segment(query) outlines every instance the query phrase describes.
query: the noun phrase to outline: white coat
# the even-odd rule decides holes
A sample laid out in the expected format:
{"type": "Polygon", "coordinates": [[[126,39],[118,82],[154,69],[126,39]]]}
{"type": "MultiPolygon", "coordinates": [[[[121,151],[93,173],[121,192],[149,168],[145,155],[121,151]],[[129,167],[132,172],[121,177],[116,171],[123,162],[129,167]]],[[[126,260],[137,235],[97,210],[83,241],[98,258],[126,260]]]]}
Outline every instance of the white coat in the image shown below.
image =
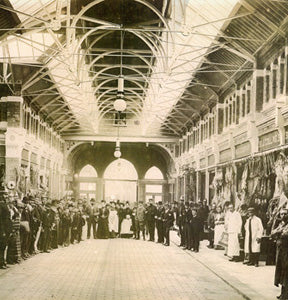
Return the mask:
{"type": "Polygon", "coordinates": [[[236,211],[232,212],[232,214],[231,212],[226,220],[227,224],[228,242],[227,254],[229,257],[238,256],[239,256],[240,252],[240,247],[238,235],[241,233],[242,221],[242,219],[240,213],[236,211]]]}
{"type": "Polygon", "coordinates": [[[117,211],[115,210],[110,210],[108,222],[109,222],[109,230],[110,232],[115,231],[113,232],[118,232],[118,221],[119,223],[118,218],[117,211]]]}
{"type": "MultiPolygon", "coordinates": [[[[262,222],[260,218],[254,215],[251,220],[252,243],[251,246],[252,253],[259,253],[260,251],[260,243],[257,242],[256,239],[261,239],[263,235],[263,227],[262,222]]],[[[249,217],[245,224],[245,240],[244,247],[245,253],[249,253],[249,222],[250,218],[249,217]]]]}

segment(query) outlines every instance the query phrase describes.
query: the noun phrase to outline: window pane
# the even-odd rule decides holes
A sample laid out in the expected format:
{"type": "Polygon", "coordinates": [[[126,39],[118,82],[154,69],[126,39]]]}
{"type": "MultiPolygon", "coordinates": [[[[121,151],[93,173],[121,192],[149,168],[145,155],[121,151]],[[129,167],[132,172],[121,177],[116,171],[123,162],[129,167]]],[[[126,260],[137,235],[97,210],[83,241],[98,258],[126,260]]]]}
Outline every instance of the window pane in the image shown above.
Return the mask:
{"type": "Polygon", "coordinates": [[[162,185],[146,185],[146,193],[162,193],[162,185]]]}
{"type": "Polygon", "coordinates": [[[96,183],[88,182],[80,182],[80,190],[87,190],[92,191],[96,190],[96,183]]]}

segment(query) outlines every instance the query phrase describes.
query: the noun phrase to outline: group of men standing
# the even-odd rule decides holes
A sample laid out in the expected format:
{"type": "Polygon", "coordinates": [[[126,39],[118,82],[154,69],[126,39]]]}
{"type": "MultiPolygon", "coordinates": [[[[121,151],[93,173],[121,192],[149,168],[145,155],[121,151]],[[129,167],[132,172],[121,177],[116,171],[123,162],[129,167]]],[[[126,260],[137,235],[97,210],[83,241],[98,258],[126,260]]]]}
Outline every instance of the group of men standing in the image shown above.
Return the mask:
{"type": "Polygon", "coordinates": [[[143,240],[145,240],[145,228],[146,226],[149,236],[149,241],[155,241],[155,227],[157,232],[157,243],[161,243],[166,246],[170,246],[170,231],[173,227],[175,218],[173,213],[172,206],[168,203],[163,204],[160,200],[155,207],[153,199],[149,199],[148,203],[145,207],[141,200],[138,204],[135,211],[135,238],[140,240],[140,234],[142,233],[143,240]]]}
{"type": "Polygon", "coordinates": [[[83,207],[81,202],[76,204],[71,202],[54,200],[52,201],[46,198],[41,199],[36,197],[23,197],[22,202],[16,193],[8,193],[5,191],[1,191],[0,196],[0,268],[5,269],[9,266],[6,264],[14,264],[26,259],[32,255],[41,252],[48,252],[52,249],[58,248],[58,246],[67,246],[76,242],[80,243],[82,235],[82,229],[85,224],[83,212],[83,207]]]}
{"type": "Polygon", "coordinates": [[[176,219],[176,223],[179,227],[180,241],[180,247],[182,247],[186,250],[191,250],[195,252],[199,252],[199,247],[201,236],[204,230],[204,224],[208,217],[209,209],[206,203],[202,203],[196,204],[193,202],[186,202],[182,199],[180,199],[180,203],[176,211],[177,218],[176,219]]]}

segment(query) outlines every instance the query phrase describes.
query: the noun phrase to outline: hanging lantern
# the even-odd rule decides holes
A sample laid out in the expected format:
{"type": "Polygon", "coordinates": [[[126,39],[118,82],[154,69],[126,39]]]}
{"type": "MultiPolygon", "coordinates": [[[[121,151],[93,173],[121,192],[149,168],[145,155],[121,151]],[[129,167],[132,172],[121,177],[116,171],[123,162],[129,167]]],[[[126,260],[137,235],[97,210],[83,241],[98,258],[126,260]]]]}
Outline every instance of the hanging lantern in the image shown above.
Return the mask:
{"type": "Polygon", "coordinates": [[[123,112],[126,108],[127,106],[126,101],[122,98],[120,97],[116,99],[113,104],[114,105],[114,109],[119,112],[123,112]]]}
{"type": "Polygon", "coordinates": [[[114,152],[114,157],[116,158],[120,158],[122,154],[120,150],[120,148],[116,148],[114,152]]]}

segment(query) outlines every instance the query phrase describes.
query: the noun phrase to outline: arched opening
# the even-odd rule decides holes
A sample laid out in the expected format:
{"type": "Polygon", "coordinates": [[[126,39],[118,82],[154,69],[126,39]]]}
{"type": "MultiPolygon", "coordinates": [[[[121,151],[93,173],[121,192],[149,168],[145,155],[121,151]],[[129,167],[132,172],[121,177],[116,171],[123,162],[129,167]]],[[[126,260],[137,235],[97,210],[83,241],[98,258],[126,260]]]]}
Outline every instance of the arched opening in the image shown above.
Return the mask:
{"type": "Polygon", "coordinates": [[[144,179],[145,177],[145,197],[146,201],[151,198],[155,201],[153,202],[158,202],[163,200],[163,183],[164,177],[160,169],[154,166],[153,165],[146,173],[144,179]]]}
{"type": "Polygon", "coordinates": [[[109,201],[112,200],[116,200],[133,202],[137,201],[137,185],[138,175],[136,170],[133,164],[127,160],[123,159],[117,159],[112,162],[106,169],[104,173],[105,187],[105,199],[109,201]]]}
{"type": "Polygon", "coordinates": [[[92,198],[96,199],[96,191],[97,183],[96,185],[97,177],[98,177],[97,172],[94,167],[89,164],[85,166],[84,166],[79,173],[79,175],[75,177],[77,178],[78,177],[79,187],[79,194],[80,198],[85,199],[92,199],[92,198]]]}

